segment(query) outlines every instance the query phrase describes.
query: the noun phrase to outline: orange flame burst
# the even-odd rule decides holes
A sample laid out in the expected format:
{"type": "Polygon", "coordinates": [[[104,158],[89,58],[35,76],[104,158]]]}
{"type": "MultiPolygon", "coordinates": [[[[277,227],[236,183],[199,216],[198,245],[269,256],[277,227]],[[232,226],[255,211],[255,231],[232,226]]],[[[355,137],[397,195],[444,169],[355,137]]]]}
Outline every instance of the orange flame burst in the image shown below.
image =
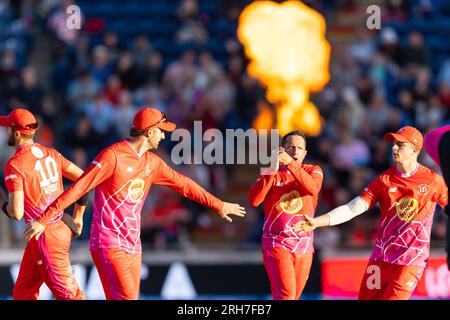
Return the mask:
{"type": "Polygon", "coordinates": [[[280,4],[269,1],[256,1],[247,6],[242,12],[239,18],[238,37],[244,46],[245,54],[251,59],[247,70],[250,75],[259,79],[266,88],[266,96],[269,101],[277,106],[277,127],[282,135],[295,129],[302,130],[305,134],[316,136],[320,133],[323,120],[314,104],[309,101],[310,91],[320,91],[329,80],[328,66],[331,48],[325,37],[325,20],[319,13],[298,1],[287,1],[280,4]]]}

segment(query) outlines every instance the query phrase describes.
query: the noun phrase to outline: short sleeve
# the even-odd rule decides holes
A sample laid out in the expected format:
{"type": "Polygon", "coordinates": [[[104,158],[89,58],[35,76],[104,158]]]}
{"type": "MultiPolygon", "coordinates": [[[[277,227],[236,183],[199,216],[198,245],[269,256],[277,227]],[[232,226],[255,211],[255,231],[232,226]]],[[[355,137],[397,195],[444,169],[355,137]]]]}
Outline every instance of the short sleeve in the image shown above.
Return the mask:
{"type": "Polygon", "coordinates": [[[369,205],[369,208],[372,208],[379,200],[379,194],[381,189],[381,185],[380,178],[378,177],[369,184],[363,191],[359,196],[369,205]]]}
{"type": "Polygon", "coordinates": [[[445,207],[448,203],[448,189],[445,182],[442,177],[439,177],[439,182],[437,190],[437,202],[441,207],[445,207]]]}
{"type": "Polygon", "coordinates": [[[66,172],[68,168],[72,163],[72,162],[62,155],[62,154],[55,150],[55,154],[59,161],[61,166],[62,172],[66,172]]]}
{"type": "Polygon", "coordinates": [[[17,191],[23,190],[23,178],[18,169],[13,166],[10,162],[8,162],[5,167],[5,182],[6,188],[8,193],[11,193],[17,191]]]}

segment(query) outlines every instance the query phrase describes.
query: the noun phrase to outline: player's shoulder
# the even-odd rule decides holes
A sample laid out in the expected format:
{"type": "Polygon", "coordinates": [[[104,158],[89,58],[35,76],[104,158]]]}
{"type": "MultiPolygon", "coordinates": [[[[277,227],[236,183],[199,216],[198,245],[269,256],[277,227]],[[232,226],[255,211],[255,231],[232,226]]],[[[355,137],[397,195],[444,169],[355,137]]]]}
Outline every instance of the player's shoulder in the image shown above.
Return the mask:
{"type": "Polygon", "coordinates": [[[35,144],[31,149],[31,151],[36,158],[42,158],[47,156],[58,157],[62,156],[62,154],[56,149],[52,147],[44,146],[39,144],[35,144]]]}
{"type": "Polygon", "coordinates": [[[121,140],[123,141],[116,142],[105,147],[98,153],[101,154],[111,154],[118,153],[122,152],[126,150],[126,142],[125,140],[121,140]]]}
{"type": "Polygon", "coordinates": [[[396,175],[396,168],[393,166],[392,166],[379,174],[375,179],[379,179],[381,180],[386,178],[390,178],[392,176],[396,175]]]}
{"type": "Polygon", "coordinates": [[[439,174],[430,168],[422,164],[418,164],[420,165],[419,169],[422,175],[441,176],[439,174]]]}
{"type": "Polygon", "coordinates": [[[445,182],[442,176],[441,175],[430,168],[426,166],[421,164],[420,171],[422,176],[431,178],[431,179],[439,182],[445,184],[445,182]]]}
{"type": "Polygon", "coordinates": [[[319,174],[323,175],[323,171],[321,167],[319,165],[315,164],[307,164],[303,163],[302,166],[303,169],[307,172],[311,174],[319,174]]]}
{"type": "Polygon", "coordinates": [[[152,151],[149,151],[145,153],[146,158],[151,161],[155,161],[161,163],[166,164],[164,160],[159,155],[152,151]]]}
{"type": "Polygon", "coordinates": [[[18,151],[6,162],[5,166],[15,166],[19,168],[29,167],[30,165],[34,166],[36,160],[46,157],[49,153],[47,149],[43,146],[35,143],[30,146],[25,146],[27,147],[22,148],[18,151]]]}
{"type": "Polygon", "coordinates": [[[134,151],[132,149],[130,146],[128,141],[124,139],[124,140],[119,141],[112,144],[104,148],[101,152],[106,154],[118,156],[123,154],[127,154],[134,151]]]}
{"type": "Polygon", "coordinates": [[[5,170],[12,169],[10,168],[17,170],[20,168],[20,157],[17,157],[17,155],[13,155],[12,157],[8,159],[5,163],[5,170]]]}

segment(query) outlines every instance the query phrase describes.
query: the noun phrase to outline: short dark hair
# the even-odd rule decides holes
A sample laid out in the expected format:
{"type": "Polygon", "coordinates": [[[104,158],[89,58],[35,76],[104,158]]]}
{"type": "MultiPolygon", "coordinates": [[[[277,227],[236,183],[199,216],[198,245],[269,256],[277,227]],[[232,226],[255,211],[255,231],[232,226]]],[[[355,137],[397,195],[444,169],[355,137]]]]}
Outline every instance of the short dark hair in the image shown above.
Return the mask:
{"type": "Polygon", "coordinates": [[[282,141],[282,145],[283,147],[286,143],[289,137],[294,136],[298,136],[302,137],[305,142],[305,146],[306,144],[306,138],[305,134],[298,130],[293,130],[295,131],[292,131],[283,136],[282,141]]]}
{"type": "Polygon", "coordinates": [[[135,128],[131,128],[130,131],[130,136],[133,137],[137,137],[141,136],[145,134],[146,130],[140,130],[135,128]]]}

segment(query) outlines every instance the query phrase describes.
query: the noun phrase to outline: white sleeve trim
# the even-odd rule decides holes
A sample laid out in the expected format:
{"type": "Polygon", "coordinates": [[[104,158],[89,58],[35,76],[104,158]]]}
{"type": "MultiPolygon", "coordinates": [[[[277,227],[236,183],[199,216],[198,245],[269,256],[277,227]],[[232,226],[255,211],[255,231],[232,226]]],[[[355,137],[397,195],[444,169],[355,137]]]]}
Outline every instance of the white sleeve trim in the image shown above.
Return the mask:
{"type": "Polygon", "coordinates": [[[348,203],[344,205],[338,207],[327,213],[329,216],[330,226],[337,225],[346,222],[363,213],[369,209],[368,203],[360,197],[358,196],[348,203]]]}

